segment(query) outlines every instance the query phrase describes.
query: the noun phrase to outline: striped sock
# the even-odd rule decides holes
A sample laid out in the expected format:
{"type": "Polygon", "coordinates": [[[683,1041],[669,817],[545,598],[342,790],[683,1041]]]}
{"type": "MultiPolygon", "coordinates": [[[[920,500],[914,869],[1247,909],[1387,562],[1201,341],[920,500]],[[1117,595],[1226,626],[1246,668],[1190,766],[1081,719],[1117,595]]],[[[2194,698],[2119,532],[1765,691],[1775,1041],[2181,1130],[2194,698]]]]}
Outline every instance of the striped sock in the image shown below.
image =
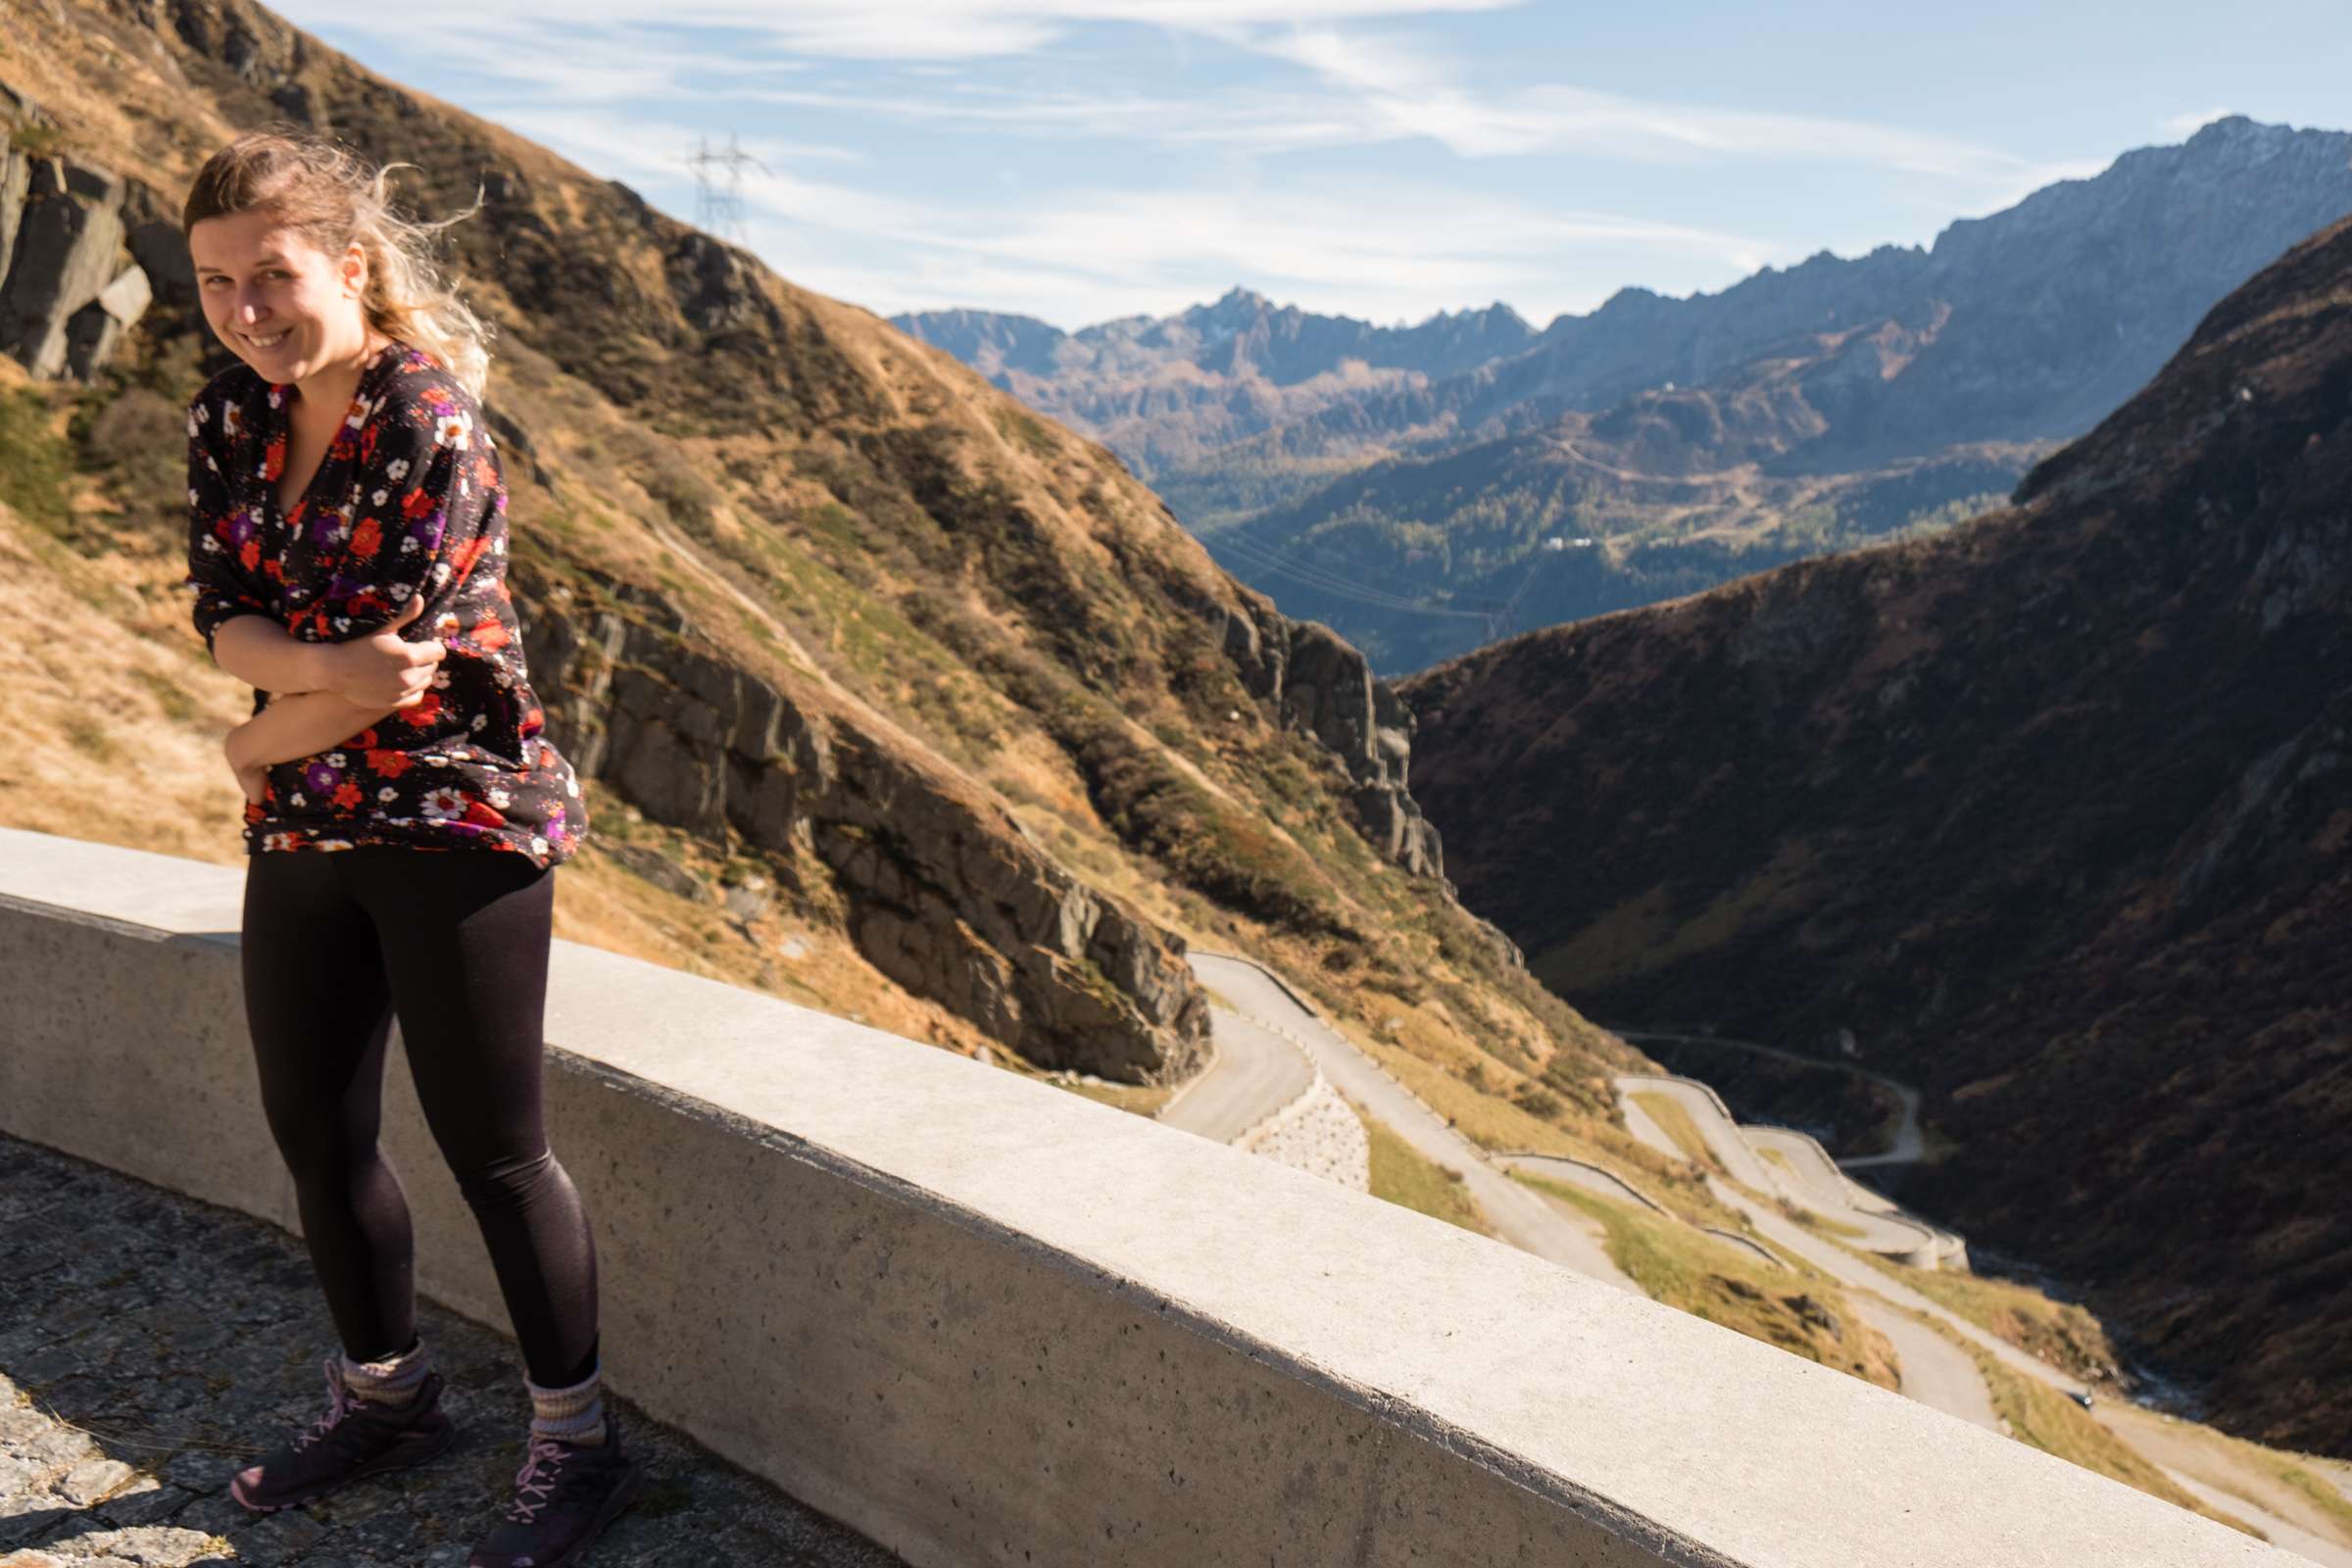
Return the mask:
{"type": "Polygon", "coordinates": [[[558,1389],[544,1388],[524,1378],[535,1409],[531,1427],[532,1433],[576,1445],[596,1446],[606,1442],[605,1413],[601,1398],[601,1366],[583,1381],[568,1388],[558,1389]]]}
{"type": "Polygon", "coordinates": [[[386,1359],[365,1362],[354,1361],[347,1352],[340,1355],[340,1370],[345,1385],[355,1398],[377,1403],[400,1404],[408,1402],[424,1381],[430,1370],[429,1358],[419,1335],[412,1343],[410,1348],[386,1359]]]}

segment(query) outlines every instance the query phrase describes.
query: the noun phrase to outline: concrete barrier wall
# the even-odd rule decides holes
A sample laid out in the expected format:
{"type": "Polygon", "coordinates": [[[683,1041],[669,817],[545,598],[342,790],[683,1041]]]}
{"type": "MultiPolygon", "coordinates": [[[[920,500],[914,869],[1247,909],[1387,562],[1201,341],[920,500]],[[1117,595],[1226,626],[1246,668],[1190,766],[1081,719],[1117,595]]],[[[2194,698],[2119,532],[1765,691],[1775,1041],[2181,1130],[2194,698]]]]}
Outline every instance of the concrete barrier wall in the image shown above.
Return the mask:
{"type": "MultiPolygon", "coordinates": [[[[608,1376],[619,1393],[917,1564],[1446,1564],[1682,1565],[2290,1564],[2295,1560],[2234,1532],[1886,1392],[1418,1214],[1160,1125],[830,1015],[567,943],[556,944],[550,992],[548,1090],[556,1149],[586,1195],[599,1239],[608,1376]]],[[[292,1227],[296,1213],[254,1096],[237,974],[241,870],[0,828],[0,1129],[292,1227]]],[[[386,1141],[416,1209],[421,1289],[466,1315],[504,1327],[483,1249],[394,1068],[386,1141]]]]}

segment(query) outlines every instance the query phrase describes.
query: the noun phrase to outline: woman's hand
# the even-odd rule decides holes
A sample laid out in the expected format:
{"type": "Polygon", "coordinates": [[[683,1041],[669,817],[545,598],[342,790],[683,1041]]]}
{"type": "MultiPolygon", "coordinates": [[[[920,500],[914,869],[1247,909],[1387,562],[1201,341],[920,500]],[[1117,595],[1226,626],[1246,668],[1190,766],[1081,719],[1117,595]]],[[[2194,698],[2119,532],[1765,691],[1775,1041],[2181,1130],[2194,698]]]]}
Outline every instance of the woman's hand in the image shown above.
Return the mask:
{"type": "Polygon", "coordinates": [[[251,744],[251,725],[250,720],[231,729],[224,740],[223,752],[233,774],[248,801],[258,805],[263,803],[267,788],[268,763],[254,760],[251,744]]]}
{"type": "Polygon", "coordinates": [[[448,650],[439,638],[418,642],[406,641],[398,634],[422,612],[424,595],[413,592],[404,608],[389,623],[367,636],[340,643],[318,645],[328,679],[323,689],[336,692],[357,706],[373,709],[410,707],[420,701],[432,682],[435,669],[448,650]]]}

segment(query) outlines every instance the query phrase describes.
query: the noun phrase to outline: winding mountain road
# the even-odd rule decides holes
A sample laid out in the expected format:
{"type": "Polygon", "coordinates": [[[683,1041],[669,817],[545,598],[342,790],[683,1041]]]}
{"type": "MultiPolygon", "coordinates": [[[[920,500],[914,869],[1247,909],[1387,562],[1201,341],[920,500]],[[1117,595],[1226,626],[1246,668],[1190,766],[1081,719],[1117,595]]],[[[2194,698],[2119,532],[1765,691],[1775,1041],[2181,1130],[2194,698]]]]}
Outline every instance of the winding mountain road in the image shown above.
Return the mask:
{"type": "Polygon", "coordinates": [[[1803,1066],[1844,1072],[1879,1085],[1896,1097],[1902,1111],[1891,1150],[1879,1153],[1840,1159],[1836,1162],[1846,1168],[1916,1162],[1924,1156],[1924,1139],[1919,1114],[1923,1095],[1911,1086],[1878,1072],[1752,1041],[1651,1030],[1612,1030],[1635,1044],[1645,1040],[1720,1047],[1788,1060],[1803,1066]]]}
{"type": "Polygon", "coordinates": [[[1313,1064],[1302,1049],[1259,1023],[1212,1001],[1210,1013],[1213,1055],[1209,1066],[1192,1079],[1162,1106],[1156,1119],[1220,1143],[1230,1143],[1256,1122],[1303,1094],[1313,1080],[1313,1064]]]}
{"type": "MultiPolygon", "coordinates": [[[[1642,1294],[1608,1257],[1596,1223],[1564,1203],[1549,1200],[1494,1167],[1467,1139],[1431,1111],[1255,962],[1194,949],[1187,958],[1203,984],[1229,1001],[1231,1017],[1299,1046],[1333,1086],[1367,1108],[1424,1157],[1457,1171],[1498,1236],[1513,1246],[1559,1263],[1584,1276],[1635,1294],[1642,1294]]],[[[1212,1006],[1212,1030],[1223,1028],[1212,1006]]],[[[1262,1105],[1261,1115],[1284,1102],[1262,1105]]]]}
{"type": "MultiPolygon", "coordinates": [[[[1916,1094],[1874,1074],[1905,1097],[1905,1118],[1893,1152],[1863,1160],[1832,1161],[1815,1140],[1784,1129],[1740,1125],[1707,1085],[1669,1076],[1627,1074],[1616,1079],[1619,1102],[1633,1136],[1673,1159],[1689,1155],[1632,1097],[1658,1093],[1681,1107],[1739,1187],[1710,1174],[1706,1184],[1719,1201],[1746,1216],[1765,1240],[1841,1282],[1855,1310],[1891,1343],[1900,1360],[1903,1394],[1956,1418],[1997,1432],[2002,1426],[1973,1355],[1920,1319],[1932,1320],[2023,1376],[2072,1396],[2081,1382],[1956,1314],[1865,1260],[1788,1219],[1771,1201],[1783,1199],[1864,1233],[1867,1250],[1899,1251],[1931,1235],[1959,1243],[1845,1175],[1852,1167],[1920,1157],[1916,1094]]],[[[1642,1294],[1608,1257],[1596,1222],[1510,1178],[1500,1166],[1518,1165],[1654,1208],[1623,1179],[1578,1162],[1534,1155],[1486,1156],[1260,966],[1247,959],[1195,950],[1187,957],[1212,994],[1213,1064],[1162,1108],[1162,1120],[1227,1142],[1302,1092],[1318,1067],[1332,1084],[1389,1126],[1423,1157],[1457,1170],[1500,1239],[1593,1280],[1642,1294]]],[[[2335,1539],[2345,1533],[2307,1498],[2215,1444],[2132,1406],[2105,1400],[2091,1417],[2209,1505],[2262,1530],[2274,1543],[2328,1568],[2352,1568],[2352,1547],[2335,1539]]],[[[2352,1496],[2351,1471],[2329,1466],[2328,1475],[2352,1496]]]]}

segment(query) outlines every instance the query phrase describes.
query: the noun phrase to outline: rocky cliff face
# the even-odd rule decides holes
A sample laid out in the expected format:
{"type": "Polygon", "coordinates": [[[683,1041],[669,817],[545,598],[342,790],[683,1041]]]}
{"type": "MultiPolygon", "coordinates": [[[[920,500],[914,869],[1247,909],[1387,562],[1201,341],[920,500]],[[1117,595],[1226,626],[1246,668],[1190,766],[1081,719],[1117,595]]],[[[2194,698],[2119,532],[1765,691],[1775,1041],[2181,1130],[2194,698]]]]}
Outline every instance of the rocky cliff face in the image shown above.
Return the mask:
{"type": "Polygon", "coordinates": [[[1850,1028],[1868,1062],[1926,1088],[1930,1122],[1957,1147],[1922,1177],[1921,1197],[1969,1233],[2061,1270],[2161,1359],[2209,1380],[2217,1412],[2242,1431],[2341,1453],[2352,1423],[2352,1213],[2331,1187],[2352,1150],[2352,222],[2312,236],[2214,308],[2160,374],[2124,408],[2028,475],[2011,509],[1944,537],[1792,565],[1687,600],[1512,639],[1399,685],[1422,721],[1411,774],[1467,898],[1525,945],[1532,968],[1581,1007],[1650,1027],[1697,1025],[1805,1049],[1850,1028]]]}
{"type": "MultiPolygon", "coordinates": [[[[801,919],[833,921],[871,966],[1033,1062],[1143,1085],[1184,1078],[1203,1059],[1207,1015],[1175,916],[1300,945],[1298,958],[1418,1002],[1476,987],[1448,1014],[1515,1041],[1548,1034],[1607,1054],[1599,1037],[1531,983],[1507,941],[1447,899],[1439,844],[1406,788],[1413,719],[1356,652],[1321,626],[1292,621],[1222,572],[1107,452],[1039,420],[958,365],[857,310],[795,288],[756,261],[501,129],[377,78],[245,0],[150,5],[74,6],[0,64],[13,103],[8,285],[0,307],[17,358],[37,375],[91,377],[80,406],[109,431],[160,422],[221,359],[203,329],[172,213],[196,164],[237,127],[284,116],[314,121],[371,156],[421,165],[402,202],[428,217],[485,196],[481,215],[450,231],[451,263],[498,337],[486,416],[510,480],[515,548],[509,567],[550,733],[590,784],[782,885],[801,919]],[[117,313],[134,266],[156,293],[144,314],[117,313]],[[1458,958],[1433,982],[1420,950],[1458,958]]],[[[612,844],[613,858],[673,887],[697,889],[640,847],[612,844]]]]}
{"type": "Polygon", "coordinates": [[[113,353],[124,329],[141,319],[161,285],[179,304],[194,301],[193,275],[177,226],[146,185],[46,149],[37,103],[0,88],[0,108],[19,131],[0,153],[0,350],[18,359],[35,376],[90,379],[113,353]]]}
{"type": "Polygon", "coordinates": [[[937,1000],[1044,1067],[1072,1067],[1129,1083],[1179,1080],[1204,1064],[1207,1004],[1182,957],[1184,946],[1083,884],[1029,843],[1013,818],[963,781],[920,763],[845,712],[823,710],[698,646],[692,621],[662,594],[591,575],[586,587],[610,609],[572,609],[588,596],[523,566],[511,580],[536,607],[525,640],[536,691],[564,713],[565,742],[579,774],[605,781],[649,815],[713,840],[739,839],[787,862],[807,852],[831,870],[846,901],[848,933],[874,965],[911,992],[937,1000]]]}
{"type": "Polygon", "coordinates": [[[1352,784],[1348,798],[1366,833],[1388,858],[1414,874],[1444,880],[1440,837],[1411,797],[1407,781],[1414,717],[1387,683],[1375,678],[1363,655],[1319,623],[1292,621],[1254,595],[1224,620],[1223,647],[1252,696],[1276,700],[1285,722],[1317,740],[1342,764],[1352,784]]]}

